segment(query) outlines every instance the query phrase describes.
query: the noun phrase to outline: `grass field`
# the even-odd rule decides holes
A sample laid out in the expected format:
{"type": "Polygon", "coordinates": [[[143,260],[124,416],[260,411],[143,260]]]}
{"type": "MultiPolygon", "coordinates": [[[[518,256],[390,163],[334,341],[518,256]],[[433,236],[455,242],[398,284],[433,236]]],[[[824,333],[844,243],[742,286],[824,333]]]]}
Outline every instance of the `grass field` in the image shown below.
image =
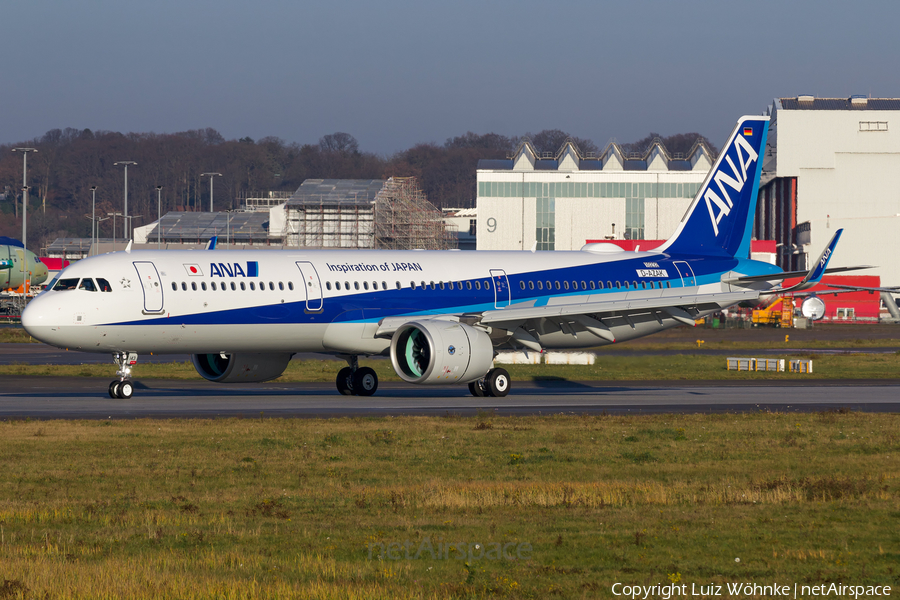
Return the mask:
{"type": "Polygon", "coordinates": [[[812,414],[497,417],[486,413],[473,417],[306,420],[18,421],[0,423],[4,467],[0,479],[0,598],[285,598],[611,598],[611,584],[701,584],[737,582],[814,584],[836,582],[900,586],[900,415],[836,412],[812,414]]]}

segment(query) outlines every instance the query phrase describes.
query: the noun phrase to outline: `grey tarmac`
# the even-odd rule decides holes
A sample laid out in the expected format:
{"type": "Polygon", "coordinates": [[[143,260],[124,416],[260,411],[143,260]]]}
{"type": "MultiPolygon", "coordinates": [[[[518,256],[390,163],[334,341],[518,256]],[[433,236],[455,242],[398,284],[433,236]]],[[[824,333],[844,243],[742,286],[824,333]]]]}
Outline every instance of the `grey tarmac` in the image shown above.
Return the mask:
{"type": "Polygon", "coordinates": [[[422,387],[399,383],[382,382],[375,397],[351,397],[338,395],[331,383],[271,383],[234,385],[182,380],[136,380],[134,397],[128,400],[111,400],[107,394],[108,378],[7,376],[0,385],[0,419],[79,419],[269,417],[376,417],[410,415],[473,415],[486,410],[498,415],[690,413],[728,413],[766,411],[778,412],[848,410],[876,412],[897,412],[900,408],[900,380],[808,380],[785,382],[658,381],[580,382],[555,380],[516,382],[506,398],[474,398],[461,386],[422,387]]]}

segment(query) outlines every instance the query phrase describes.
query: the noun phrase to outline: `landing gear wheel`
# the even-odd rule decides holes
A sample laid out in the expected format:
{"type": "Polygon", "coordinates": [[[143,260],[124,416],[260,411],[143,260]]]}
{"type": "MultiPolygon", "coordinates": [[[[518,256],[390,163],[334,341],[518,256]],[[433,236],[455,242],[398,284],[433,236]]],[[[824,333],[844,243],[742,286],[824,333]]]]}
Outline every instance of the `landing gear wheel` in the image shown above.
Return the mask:
{"type": "Polygon", "coordinates": [[[476,397],[485,397],[486,393],[484,388],[482,384],[482,380],[476,380],[468,384],[468,387],[471,394],[476,397]]]}
{"type": "Polygon", "coordinates": [[[134,389],[133,385],[131,381],[126,380],[123,381],[117,386],[118,398],[123,399],[129,399],[132,397],[134,389]]]}
{"type": "Polygon", "coordinates": [[[353,395],[353,391],[351,384],[352,371],[350,367],[344,367],[339,372],[336,379],[336,387],[340,394],[345,395],[353,395]]]}
{"type": "Polygon", "coordinates": [[[116,375],[119,378],[110,383],[109,390],[109,394],[111,398],[118,399],[127,399],[131,398],[134,390],[134,386],[130,378],[133,366],[137,363],[138,357],[137,353],[117,351],[113,353],[113,361],[118,367],[116,375]]]}
{"type": "Polygon", "coordinates": [[[360,396],[370,396],[374,394],[378,386],[378,378],[376,372],[372,369],[368,367],[361,367],[354,373],[352,378],[353,392],[360,396]]]}
{"type": "Polygon", "coordinates": [[[497,397],[504,397],[508,394],[510,387],[510,381],[508,372],[504,369],[500,368],[496,368],[489,371],[485,379],[485,384],[486,390],[490,396],[497,397]]]}

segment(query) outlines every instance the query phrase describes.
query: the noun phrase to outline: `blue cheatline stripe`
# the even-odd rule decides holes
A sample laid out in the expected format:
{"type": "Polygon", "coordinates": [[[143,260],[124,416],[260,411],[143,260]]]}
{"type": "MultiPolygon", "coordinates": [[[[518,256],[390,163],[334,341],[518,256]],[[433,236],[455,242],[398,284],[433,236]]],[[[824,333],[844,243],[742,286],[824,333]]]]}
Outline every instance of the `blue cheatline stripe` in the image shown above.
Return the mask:
{"type": "MultiPolygon", "coordinates": [[[[490,288],[477,291],[473,289],[433,290],[419,287],[415,291],[408,288],[383,290],[351,295],[325,297],[322,312],[306,313],[305,301],[281,303],[279,298],[269,304],[182,315],[166,316],[108,324],[113,325],[170,325],[174,322],[187,325],[254,324],[341,323],[375,322],[390,316],[422,316],[494,310],[494,291],[490,288]]],[[[509,275],[513,304],[534,301],[534,306],[545,306],[551,298],[569,297],[573,298],[634,291],[634,288],[607,288],[606,281],[652,281],[658,284],[670,281],[673,287],[681,287],[681,281],[673,260],[686,260],[691,265],[698,285],[717,282],[723,273],[746,261],[728,258],[706,258],[672,257],[661,254],[621,261],[509,275]],[[577,282],[579,289],[556,293],[535,289],[521,289],[520,282],[539,281],[577,282]],[[646,269],[646,262],[654,262],[667,271],[668,278],[640,278],[636,270],[646,269]],[[603,281],[604,289],[580,289],[580,281],[603,281]]],[[[167,299],[175,297],[183,292],[174,292],[167,295],[167,299]]],[[[249,270],[259,263],[252,261],[247,265],[249,270]]]]}

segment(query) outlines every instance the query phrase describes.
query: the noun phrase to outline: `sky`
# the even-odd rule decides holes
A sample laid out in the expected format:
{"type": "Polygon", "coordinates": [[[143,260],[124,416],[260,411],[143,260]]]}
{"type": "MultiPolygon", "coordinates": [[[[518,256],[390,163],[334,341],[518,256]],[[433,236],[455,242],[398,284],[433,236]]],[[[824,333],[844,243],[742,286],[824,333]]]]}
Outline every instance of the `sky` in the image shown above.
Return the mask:
{"type": "Polygon", "coordinates": [[[633,0],[629,2],[500,0],[417,1],[177,0],[29,0],[1,3],[2,45],[0,68],[5,90],[0,103],[0,143],[27,142],[54,128],[166,133],[213,127],[227,139],[278,137],[290,143],[316,144],[321,136],[339,131],[353,134],[363,151],[389,155],[421,143],[439,143],[468,131],[514,136],[558,128],[603,147],[612,138],[624,144],[648,135],[699,132],[720,146],[741,114],[762,114],[775,98],[811,94],[821,97],[900,97],[900,47],[896,35],[900,2],[768,1],[746,2],[633,0]]]}

